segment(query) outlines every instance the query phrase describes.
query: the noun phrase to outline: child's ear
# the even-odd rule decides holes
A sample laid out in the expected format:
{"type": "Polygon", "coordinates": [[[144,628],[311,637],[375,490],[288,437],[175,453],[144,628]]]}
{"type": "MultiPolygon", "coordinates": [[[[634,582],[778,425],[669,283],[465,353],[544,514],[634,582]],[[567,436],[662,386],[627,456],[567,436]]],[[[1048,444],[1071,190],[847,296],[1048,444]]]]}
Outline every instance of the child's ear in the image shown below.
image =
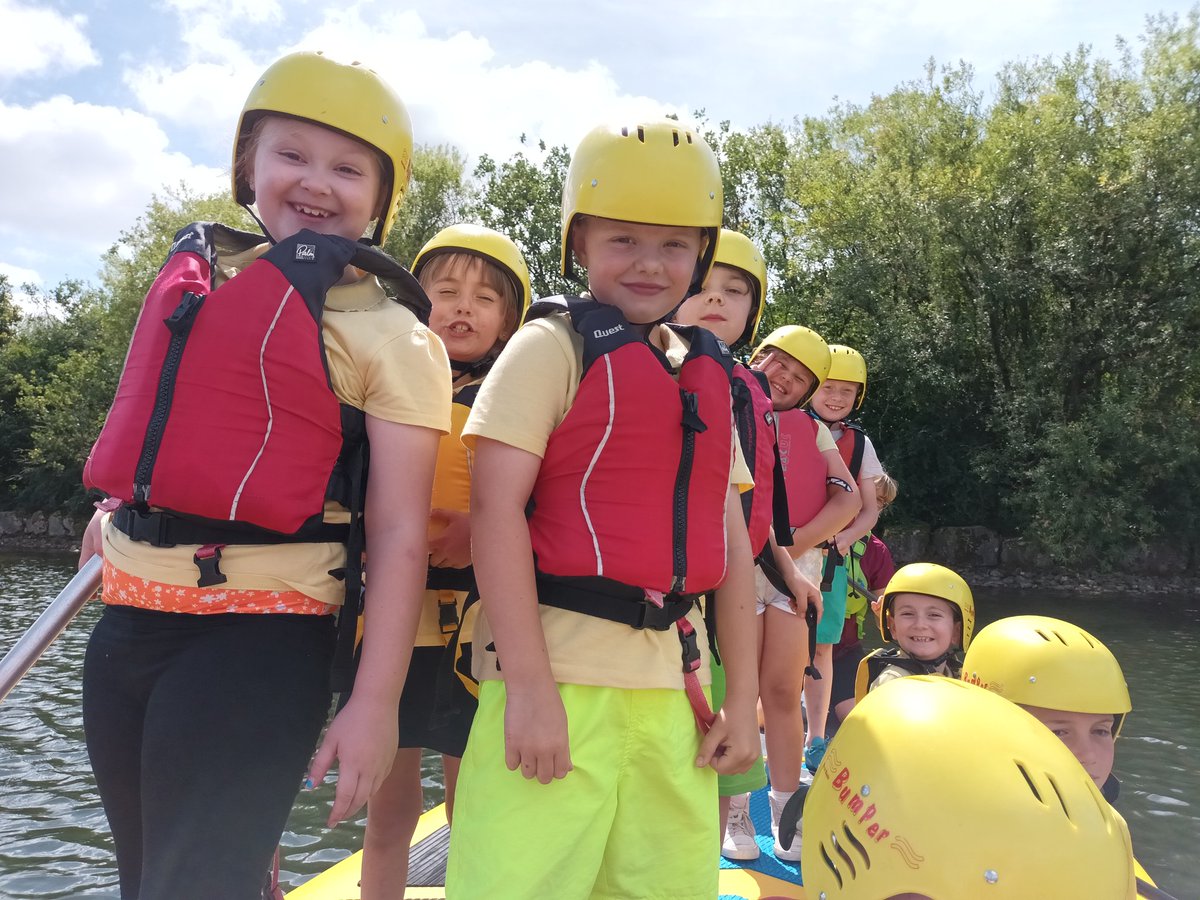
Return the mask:
{"type": "Polygon", "coordinates": [[[587,269],[586,252],[582,235],[586,227],[587,219],[582,216],[577,216],[571,227],[569,238],[569,249],[581,269],[587,269]]]}

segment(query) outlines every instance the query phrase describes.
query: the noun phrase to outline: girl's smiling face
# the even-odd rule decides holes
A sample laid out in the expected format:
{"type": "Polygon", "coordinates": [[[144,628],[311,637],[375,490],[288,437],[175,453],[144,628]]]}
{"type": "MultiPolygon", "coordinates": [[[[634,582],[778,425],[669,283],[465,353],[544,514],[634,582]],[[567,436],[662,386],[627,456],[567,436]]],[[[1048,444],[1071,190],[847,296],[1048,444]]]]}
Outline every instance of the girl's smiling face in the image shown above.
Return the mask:
{"type": "Polygon", "coordinates": [[[359,141],[315,123],[270,114],[256,126],[247,179],[254,192],[258,214],[272,237],[279,241],[305,228],[324,234],[334,234],[354,240],[362,237],[368,225],[377,215],[381,202],[382,166],[375,151],[359,141]]]}
{"type": "Polygon", "coordinates": [[[889,627],[893,638],[902,650],[915,659],[927,661],[936,659],[961,644],[962,625],[955,618],[955,606],[943,599],[922,594],[900,593],[891,598],[889,617],[889,627]]]}

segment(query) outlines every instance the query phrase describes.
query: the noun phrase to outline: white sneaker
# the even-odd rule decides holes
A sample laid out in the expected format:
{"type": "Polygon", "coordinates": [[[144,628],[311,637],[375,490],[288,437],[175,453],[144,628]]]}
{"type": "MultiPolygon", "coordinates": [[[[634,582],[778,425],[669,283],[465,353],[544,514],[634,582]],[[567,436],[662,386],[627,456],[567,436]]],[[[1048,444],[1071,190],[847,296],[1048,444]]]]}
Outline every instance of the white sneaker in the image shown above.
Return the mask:
{"type": "Polygon", "coordinates": [[[749,813],[749,794],[742,794],[731,797],[727,824],[722,843],[721,855],[732,860],[746,861],[758,859],[760,855],[760,850],[756,841],[756,831],[749,813]]]}
{"type": "Polygon", "coordinates": [[[783,861],[796,862],[801,861],[801,835],[798,822],[796,834],[789,849],[784,849],[779,841],[779,824],[783,810],[790,795],[780,798],[775,797],[773,792],[769,792],[768,797],[770,805],[774,843],[773,851],[776,858],[783,861]]]}

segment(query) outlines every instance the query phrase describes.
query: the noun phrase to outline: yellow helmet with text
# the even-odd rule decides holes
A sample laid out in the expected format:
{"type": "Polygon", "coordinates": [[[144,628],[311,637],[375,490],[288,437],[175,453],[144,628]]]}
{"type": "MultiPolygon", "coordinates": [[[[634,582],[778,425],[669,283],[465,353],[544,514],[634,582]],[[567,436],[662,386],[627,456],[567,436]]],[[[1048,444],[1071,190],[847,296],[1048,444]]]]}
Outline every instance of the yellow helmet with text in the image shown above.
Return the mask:
{"type": "Polygon", "coordinates": [[[844,381],[859,384],[855,405],[855,409],[860,408],[864,400],[867,384],[867,369],[865,360],[857,350],[844,345],[830,345],[831,363],[828,379],[844,381]]]}
{"type": "Polygon", "coordinates": [[[760,342],[750,357],[751,364],[760,355],[772,348],[780,350],[797,360],[807,368],[815,377],[811,390],[796,406],[802,406],[808,401],[819,386],[828,376],[830,361],[829,347],[821,336],[811,329],[798,325],[784,325],[776,329],[760,342]]]}
{"type": "Polygon", "coordinates": [[[911,676],[890,681],[866,696],[847,717],[830,743],[805,800],[802,818],[802,868],[807,896],[816,900],[852,900],[914,894],[945,900],[995,900],[1038,897],[1086,897],[1090,900],[1131,900],[1136,896],[1134,865],[1128,828],[1066,746],[1029,713],[993,694],[964,682],[937,676],[911,676]]]}
{"type": "Polygon", "coordinates": [[[1083,629],[1063,620],[1039,615],[1023,615],[1001,619],[981,629],[964,658],[962,678],[1019,704],[1057,710],[1098,715],[1114,714],[1114,735],[1118,734],[1126,716],[1132,708],[1128,686],[1118,661],[1103,643],[1083,629]]]}
{"type": "Polygon", "coordinates": [[[740,346],[753,342],[764,310],[767,287],[767,266],[764,258],[752,241],[741,233],[722,228],[713,264],[731,267],[743,273],[749,278],[753,294],[753,302],[745,329],[734,346],[740,346]]]}
{"type": "Polygon", "coordinates": [[[358,62],[347,64],[337,62],[318,52],[295,52],[282,57],[270,66],[258,80],[247,98],[237,127],[233,153],[233,191],[236,202],[247,206],[254,201],[254,193],[238,165],[243,146],[258,119],[267,114],[278,114],[315,123],[339,131],[377,150],[384,162],[383,182],[386,188],[382,209],[370,243],[381,244],[393,224],[402,198],[407,190],[411,173],[413,142],[411,122],[403,101],[377,73],[358,62]]]}
{"type": "Polygon", "coordinates": [[[892,641],[892,636],[887,621],[895,595],[906,593],[912,593],[935,597],[946,601],[956,608],[962,624],[962,646],[965,651],[971,644],[975,618],[975,609],[972,592],[963,578],[951,569],[934,563],[912,563],[902,567],[894,573],[881,594],[878,615],[880,633],[885,641],[892,641]]]}
{"type": "Polygon", "coordinates": [[[723,214],[723,188],[718,162],[711,148],[696,131],[675,120],[663,119],[617,125],[600,125],[584,136],[572,157],[562,193],[561,259],[563,275],[574,276],[571,241],[573,225],[581,215],[653,225],[698,227],[704,230],[707,240],[698,262],[694,283],[702,284],[711,266],[723,214]]]}
{"type": "Polygon", "coordinates": [[[472,224],[455,224],[442,229],[422,247],[414,259],[411,269],[413,275],[419,278],[421,270],[428,261],[439,254],[456,252],[477,256],[497,266],[511,281],[518,301],[517,322],[531,304],[531,286],[529,270],[523,255],[515,243],[504,234],[484,226],[472,224]]]}

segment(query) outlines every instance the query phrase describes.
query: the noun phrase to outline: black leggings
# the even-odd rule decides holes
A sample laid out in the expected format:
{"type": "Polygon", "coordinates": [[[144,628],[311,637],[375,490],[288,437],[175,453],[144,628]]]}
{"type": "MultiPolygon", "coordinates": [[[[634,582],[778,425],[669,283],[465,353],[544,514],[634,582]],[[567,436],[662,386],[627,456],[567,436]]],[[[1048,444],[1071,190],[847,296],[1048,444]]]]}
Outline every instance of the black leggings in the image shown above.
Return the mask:
{"type": "Polygon", "coordinates": [[[112,605],[106,608],[90,639],[84,664],[83,713],[88,752],[116,847],[123,900],[257,900],[274,851],[301,783],[330,706],[329,672],[336,630],[332,616],[269,614],[184,615],[112,605]]]}

